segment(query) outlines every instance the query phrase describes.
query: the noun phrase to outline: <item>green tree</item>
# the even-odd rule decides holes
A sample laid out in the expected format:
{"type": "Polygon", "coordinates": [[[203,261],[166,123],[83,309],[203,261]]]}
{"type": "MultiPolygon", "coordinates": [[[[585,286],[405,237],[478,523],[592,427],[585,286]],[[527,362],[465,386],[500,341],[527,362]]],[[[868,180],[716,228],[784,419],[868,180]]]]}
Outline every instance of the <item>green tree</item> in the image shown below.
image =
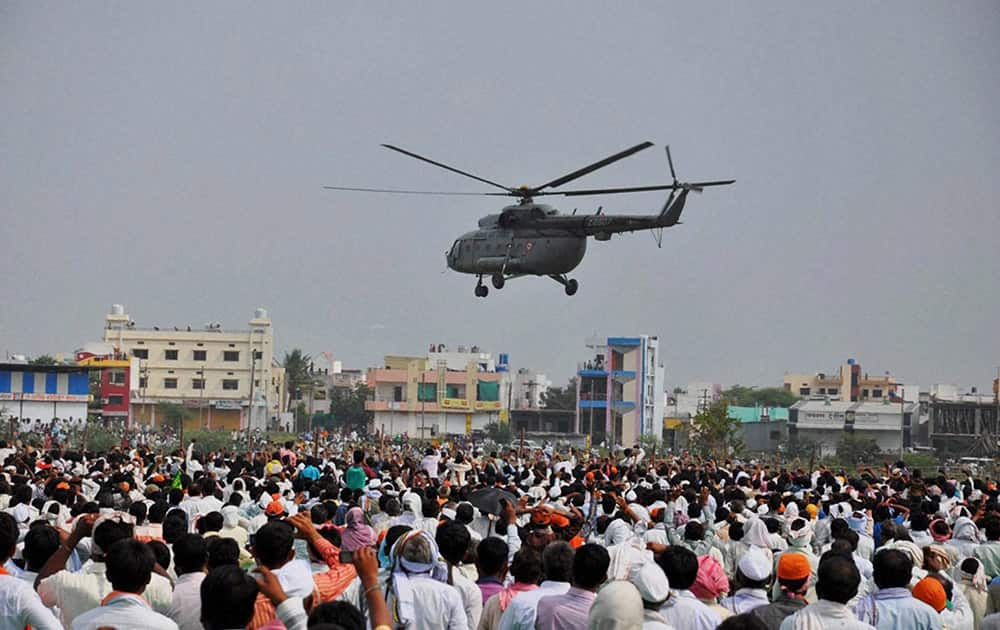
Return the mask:
{"type": "Polygon", "coordinates": [[[497,423],[499,422],[492,422],[485,427],[485,431],[488,438],[494,442],[505,446],[510,445],[515,440],[509,422],[497,423]]]}
{"type": "Polygon", "coordinates": [[[730,405],[750,407],[754,406],[769,407],[788,407],[799,401],[798,397],[783,388],[770,387],[766,388],[745,387],[737,384],[722,392],[722,398],[728,401],[730,405]]]}
{"type": "Polygon", "coordinates": [[[691,428],[691,438],[688,442],[693,445],[693,450],[703,455],[716,459],[725,459],[742,451],[743,447],[742,441],[739,437],[740,427],[740,420],[728,416],[728,404],[724,399],[711,403],[706,409],[699,413],[692,419],[691,428]]]}
{"type": "Polygon", "coordinates": [[[363,431],[368,427],[373,417],[373,413],[365,409],[365,401],[372,399],[372,389],[363,383],[359,383],[353,388],[334,388],[330,394],[330,416],[332,416],[332,426],[337,427],[350,427],[356,430],[363,431]]]}
{"type": "Polygon", "coordinates": [[[56,359],[50,355],[44,354],[27,361],[29,365],[40,366],[47,366],[56,365],[57,363],[56,359]]]}
{"type": "Polygon", "coordinates": [[[576,378],[573,376],[565,387],[549,387],[541,396],[541,405],[547,409],[574,410],[577,404],[576,395],[576,378]]]}
{"type": "Polygon", "coordinates": [[[881,452],[879,447],[875,439],[845,432],[838,443],[836,451],[838,459],[845,464],[857,464],[861,463],[870,464],[875,463],[881,452]]]}
{"type": "Polygon", "coordinates": [[[160,422],[161,426],[168,427],[176,431],[180,429],[181,423],[189,419],[192,414],[190,410],[180,404],[167,402],[160,402],[156,404],[156,414],[160,422]]]}
{"type": "Polygon", "coordinates": [[[297,348],[285,354],[282,364],[285,370],[285,377],[288,395],[287,411],[293,411],[295,407],[296,393],[304,393],[308,388],[310,381],[309,369],[312,357],[297,348]]]}

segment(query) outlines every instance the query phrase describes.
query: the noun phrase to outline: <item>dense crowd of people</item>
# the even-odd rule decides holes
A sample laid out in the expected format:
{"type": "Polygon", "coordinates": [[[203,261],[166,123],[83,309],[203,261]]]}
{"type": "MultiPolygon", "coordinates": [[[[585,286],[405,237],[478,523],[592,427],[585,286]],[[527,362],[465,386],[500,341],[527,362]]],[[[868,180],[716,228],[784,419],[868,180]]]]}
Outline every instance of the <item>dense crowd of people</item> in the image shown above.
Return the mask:
{"type": "Polygon", "coordinates": [[[1000,491],[991,479],[908,469],[901,461],[882,470],[784,469],[735,460],[715,462],[684,455],[654,458],[637,446],[608,457],[547,447],[528,452],[485,444],[433,447],[348,439],[314,444],[288,442],[249,452],[234,449],[206,452],[195,441],[170,454],[138,441],[101,453],[0,443],[0,628],[147,629],[289,629],[606,630],[729,630],[905,629],[1000,630],[1000,491]]]}

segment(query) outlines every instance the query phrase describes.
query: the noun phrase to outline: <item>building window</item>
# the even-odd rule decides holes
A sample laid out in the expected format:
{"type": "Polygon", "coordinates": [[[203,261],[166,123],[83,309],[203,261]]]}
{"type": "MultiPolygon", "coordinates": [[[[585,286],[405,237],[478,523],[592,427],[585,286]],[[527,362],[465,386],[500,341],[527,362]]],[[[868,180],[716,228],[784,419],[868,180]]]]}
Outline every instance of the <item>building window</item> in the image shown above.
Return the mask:
{"type": "Polygon", "coordinates": [[[799,389],[799,395],[802,396],[809,396],[812,390],[808,387],[803,387],[799,389]]]}
{"type": "Polygon", "coordinates": [[[223,390],[238,390],[239,386],[239,382],[238,379],[223,379],[222,386],[223,390]]]}
{"type": "Polygon", "coordinates": [[[404,399],[403,394],[403,386],[394,386],[393,391],[393,402],[403,402],[404,399]]]}
{"type": "Polygon", "coordinates": [[[108,397],[108,405],[117,406],[121,406],[123,403],[123,396],[119,395],[112,395],[108,397]]]}
{"type": "Polygon", "coordinates": [[[139,359],[148,359],[148,349],[144,348],[140,349],[137,348],[132,350],[132,356],[139,359]]]}
{"type": "Polygon", "coordinates": [[[203,362],[207,360],[207,350],[193,350],[193,361],[199,361],[203,362]]]}
{"type": "Polygon", "coordinates": [[[199,390],[203,390],[205,387],[205,378],[196,378],[192,380],[192,389],[199,390]]]}
{"type": "Polygon", "coordinates": [[[313,391],[313,400],[326,400],[326,393],[325,389],[318,389],[313,391]]]}
{"type": "Polygon", "coordinates": [[[109,374],[109,383],[115,385],[125,385],[125,373],[123,369],[112,369],[109,374]]]}
{"type": "Polygon", "coordinates": [[[829,388],[826,392],[830,395],[837,395],[839,392],[837,388],[829,388]]]}
{"type": "Polygon", "coordinates": [[[418,401],[423,402],[436,402],[437,398],[437,383],[418,383],[418,401]]]}
{"type": "Polygon", "coordinates": [[[144,389],[147,387],[148,383],[148,378],[144,376],[143,376],[139,378],[139,387],[140,389],[144,389]]]}
{"type": "Polygon", "coordinates": [[[871,394],[873,398],[882,398],[882,390],[880,389],[873,389],[871,394]]]}
{"type": "Polygon", "coordinates": [[[224,361],[231,362],[235,362],[239,361],[239,351],[232,351],[226,350],[228,351],[224,351],[223,356],[224,361]]]}
{"type": "Polygon", "coordinates": [[[862,398],[868,398],[869,396],[869,390],[867,389],[863,389],[862,392],[862,398]]]}
{"type": "Polygon", "coordinates": [[[178,378],[164,378],[164,389],[177,389],[178,382],[178,378]]]}
{"type": "Polygon", "coordinates": [[[166,349],[165,352],[165,360],[177,360],[179,351],[175,349],[166,349]]]}

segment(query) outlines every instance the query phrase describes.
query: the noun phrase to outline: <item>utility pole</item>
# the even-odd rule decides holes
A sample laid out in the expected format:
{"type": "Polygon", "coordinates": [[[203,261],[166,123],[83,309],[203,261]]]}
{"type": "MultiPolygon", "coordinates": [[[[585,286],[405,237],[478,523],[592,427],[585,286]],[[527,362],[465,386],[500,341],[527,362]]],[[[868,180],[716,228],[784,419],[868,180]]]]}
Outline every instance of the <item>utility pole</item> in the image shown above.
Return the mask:
{"type": "Polygon", "coordinates": [[[899,451],[900,459],[902,460],[904,452],[904,435],[905,413],[905,391],[902,383],[899,383],[900,397],[900,446],[899,451]]]}
{"type": "MultiPolygon", "coordinates": [[[[203,426],[204,406],[204,392],[206,387],[205,368],[205,363],[199,373],[200,377],[200,388],[199,411],[199,426],[203,426]]],[[[206,426],[207,430],[210,427],[206,426]]]]}
{"type": "Polygon", "coordinates": [[[249,393],[249,402],[247,416],[247,424],[246,428],[248,445],[251,444],[252,438],[252,428],[253,406],[254,386],[255,372],[256,354],[251,343],[250,347],[251,363],[249,393]]]}

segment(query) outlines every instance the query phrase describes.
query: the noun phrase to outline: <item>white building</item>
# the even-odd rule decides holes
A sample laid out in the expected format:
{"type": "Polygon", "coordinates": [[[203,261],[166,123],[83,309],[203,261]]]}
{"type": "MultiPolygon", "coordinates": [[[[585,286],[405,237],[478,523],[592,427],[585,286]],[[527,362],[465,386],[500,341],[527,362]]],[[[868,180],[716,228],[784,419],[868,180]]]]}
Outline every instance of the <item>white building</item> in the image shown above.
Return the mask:
{"type": "Polygon", "coordinates": [[[680,391],[667,394],[666,414],[673,418],[691,418],[720,398],[723,390],[721,384],[708,382],[690,382],[680,391]]]}
{"type": "Polygon", "coordinates": [[[919,403],[890,403],[887,398],[886,402],[865,402],[809,400],[798,402],[789,409],[789,439],[793,450],[798,443],[811,442],[819,445],[821,456],[835,455],[837,445],[848,431],[857,436],[874,439],[883,452],[893,453],[899,452],[901,443],[907,447],[912,446],[919,408],[919,403]]]}
{"type": "Polygon", "coordinates": [[[542,397],[553,384],[545,374],[528,368],[520,368],[513,374],[512,383],[512,393],[510,402],[512,409],[537,409],[542,407],[542,397]]]}
{"type": "Polygon", "coordinates": [[[168,402],[182,404],[192,412],[186,426],[224,429],[246,428],[248,421],[252,428],[264,428],[268,418],[277,414],[282,401],[274,394],[282,389],[272,381],[275,377],[272,367],[274,346],[272,324],[265,309],[258,308],[245,330],[225,329],[217,322],[198,327],[138,327],[121,305],[114,305],[106,320],[103,340],[119,351],[137,359],[139,375],[132,396],[134,421],[158,427],[155,403],[168,402]]]}

